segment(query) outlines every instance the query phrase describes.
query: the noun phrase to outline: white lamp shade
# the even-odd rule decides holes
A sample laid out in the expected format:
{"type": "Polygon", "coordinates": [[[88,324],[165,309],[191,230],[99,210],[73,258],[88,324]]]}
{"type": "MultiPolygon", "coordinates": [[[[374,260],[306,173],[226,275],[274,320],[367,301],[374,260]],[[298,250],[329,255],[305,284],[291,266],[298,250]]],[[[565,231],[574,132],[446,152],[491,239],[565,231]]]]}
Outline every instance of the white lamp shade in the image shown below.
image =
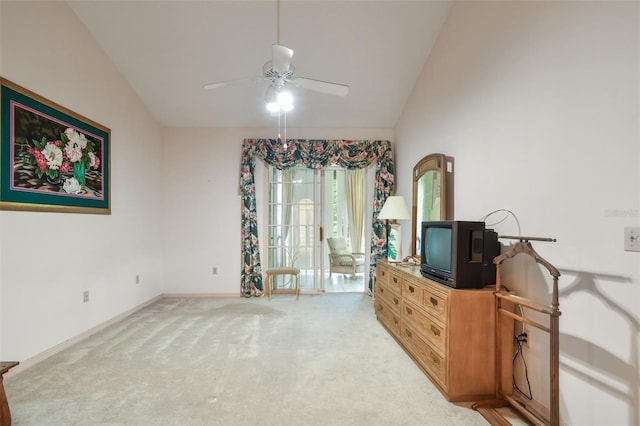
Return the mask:
{"type": "Polygon", "coordinates": [[[386,201],[378,215],[378,219],[383,220],[407,220],[412,219],[403,196],[389,196],[386,201]]]}

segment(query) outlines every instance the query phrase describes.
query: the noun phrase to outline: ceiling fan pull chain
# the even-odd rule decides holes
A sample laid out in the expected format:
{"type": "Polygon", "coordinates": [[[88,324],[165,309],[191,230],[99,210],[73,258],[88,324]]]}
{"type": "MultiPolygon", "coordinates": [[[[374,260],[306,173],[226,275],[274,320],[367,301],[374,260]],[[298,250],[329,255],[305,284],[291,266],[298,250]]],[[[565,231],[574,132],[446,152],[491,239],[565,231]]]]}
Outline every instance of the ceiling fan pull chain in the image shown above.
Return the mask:
{"type": "Polygon", "coordinates": [[[286,117],[287,113],[288,112],[284,111],[284,141],[283,146],[286,150],[287,148],[287,142],[286,125],[286,117]]]}
{"type": "Polygon", "coordinates": [[[277,138],[280,143],[281,141],[281,128],[280,113],[278,113],[278,129],[277,138]]]}

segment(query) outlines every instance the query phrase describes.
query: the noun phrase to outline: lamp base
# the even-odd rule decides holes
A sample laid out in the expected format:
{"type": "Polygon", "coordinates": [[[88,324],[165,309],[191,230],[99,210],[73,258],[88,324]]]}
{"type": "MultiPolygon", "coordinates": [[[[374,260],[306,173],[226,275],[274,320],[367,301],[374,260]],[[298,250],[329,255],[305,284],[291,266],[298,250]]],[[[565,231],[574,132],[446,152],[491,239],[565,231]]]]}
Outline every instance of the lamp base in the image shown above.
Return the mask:
{"type": "Polygon", "coordinates": [[[401,233],[401,229],[399,223],[391,223],[388,239],[387,256],[387,260],[394,263],[403,261],[402,260],[401,233]]]}

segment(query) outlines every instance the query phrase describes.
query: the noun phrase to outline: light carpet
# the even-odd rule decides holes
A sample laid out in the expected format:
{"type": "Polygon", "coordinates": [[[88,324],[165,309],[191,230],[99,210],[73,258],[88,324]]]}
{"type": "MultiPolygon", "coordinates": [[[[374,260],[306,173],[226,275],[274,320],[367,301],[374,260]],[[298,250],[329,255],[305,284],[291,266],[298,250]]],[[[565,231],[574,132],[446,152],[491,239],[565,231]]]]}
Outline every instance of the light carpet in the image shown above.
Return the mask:
{"type": "Polygon", "coordinates": [[[294,297],[289,295],[248,299],[210,298],[164,298],[45,360],[4,380],[15,425],[487,425],[482,416],[464,404],[449,404],[376,319],[371,298],[364,294],[352,293],[294,297]]]}

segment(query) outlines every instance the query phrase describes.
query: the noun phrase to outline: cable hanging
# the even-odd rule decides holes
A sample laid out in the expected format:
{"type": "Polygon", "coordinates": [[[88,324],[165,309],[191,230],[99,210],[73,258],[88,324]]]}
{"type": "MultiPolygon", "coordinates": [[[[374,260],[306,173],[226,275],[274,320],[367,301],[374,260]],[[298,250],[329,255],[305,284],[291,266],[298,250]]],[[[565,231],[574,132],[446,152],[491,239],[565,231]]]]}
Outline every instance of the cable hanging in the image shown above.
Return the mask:
{"type": "Polygon", "coordinates": [[[495,214],[500,213],[506,213],[505,217],[500,220],[496,222],[485,225],[488,227],[491,227],[499,224],[505,221],[509,216],[513,217],[517,225],[518,231],[518,236],[522,235],[520,223],[516,215],[511,211],[507,209],[497,209],[487,214],[480,219],[480,221],[486,222],[489,217],[495,214]]]}

